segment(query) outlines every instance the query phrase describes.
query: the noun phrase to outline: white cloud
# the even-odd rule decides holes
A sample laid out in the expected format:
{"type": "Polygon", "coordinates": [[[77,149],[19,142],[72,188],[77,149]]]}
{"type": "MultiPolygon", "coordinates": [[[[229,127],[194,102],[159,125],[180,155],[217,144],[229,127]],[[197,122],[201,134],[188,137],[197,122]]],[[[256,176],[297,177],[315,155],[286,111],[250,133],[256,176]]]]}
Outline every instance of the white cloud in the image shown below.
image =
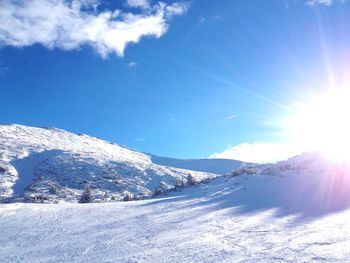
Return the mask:
{"type": "Polygon", "coordinates": [[[133,7],[136,8],[134,7],[146,8],[150,8],[150,4],[148,0],[127,0],[126,2],[129,7],[133,7]]]}
{"type": "Polygon", "coordinates": [[[344,0],[307,0],[306,3],[306,5],[312,6],[321,5],[329,6],[336,2],[340,3],[344,3],[346,1],[344,0]]]}
{"type": "Polygon", "coordinates": [[[171,5],[167,5],[165,8],[166,14],[166,16],[171,18],[172,17],[177,15],[181,15],[188,11],[189,5],[189,3],[175,3],[171,5]]]}
{"type": "Polygon", "coordinates": [[[286,159],[293,156],[298,153],[295,149],[289,145],[284,144],[280,143],[262,142],[258,142],[254,143],[243,143],[235,146],[231,146],[223,152],[219,153],[212,154],[209,158],[219,158],[241,160],[239,161],[258,163],[267,163],[274,162],[286,159]]]}
{"type": "Polygon", "coordinates": [[[320,5],[318,4],[323,5],[327,5],[327,6],[332,4],[333,0],[308,0],[306,3],[306,4],[311,6],[320,5]]]}
{"type": "Polygon", "coordinates": [[[37,43],[49,48],[58,48],[68,50],[76,49],[84,45],[89,45],[95,49],[103,58],[112,53],[122,56],[126,47],[130,43],[138,43],[143,36],[150,36],[158,38],[165,34],[168,28],[169,21],[173,16],[185,14],[189,4],[183,3],[176,3],[168,5],[161,2],[140,13],[135,14],[131,13],[127,13],[120,10],[106,10],[101,12],[97,12],[98,0],[75,0],[71,1],[61,0],[0,0],[0,46],[8,46],[23,47],[32,45],[37,43]]]}
{"type": "Polygon", "coordinates": [[[228,116],[224,119],[229,120],[233,119],[238,118],[238,115],[235,114],[233,115],[228,116]]]}
{"type": "Polygon", "coordinates": [[[129,68],[132,68],[138,66],[138,63],[134,61],[132,61],[127,64],[129,68]]]}

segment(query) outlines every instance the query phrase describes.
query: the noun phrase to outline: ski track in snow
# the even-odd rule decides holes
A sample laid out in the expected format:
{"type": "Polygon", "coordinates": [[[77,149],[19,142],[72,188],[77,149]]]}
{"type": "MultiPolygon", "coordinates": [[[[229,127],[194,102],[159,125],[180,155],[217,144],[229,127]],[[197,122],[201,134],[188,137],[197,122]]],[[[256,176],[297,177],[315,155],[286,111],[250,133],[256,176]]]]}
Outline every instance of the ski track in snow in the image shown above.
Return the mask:
{"type": "MultiPolygon", "coordinates": [[[[332,211],[318,216],[304,216],[302,208],[299,212],[286,212],[289,208],[270,203],[268,207],[258,203],[254,209],[242,211],[243,199],[252,197],[248,194],[258,183],[253,176],[243,176],[235,178],[217,179],[210,184],[187,189],[151,200],[97,204],[9,204],[0,206],[0,262],[155,262],[282,262],[349,262],[350,252],[350,210],[332,211]],[[242,183],[247,188],[241,188],[242,183]]],[[[279,177],[269,177],[270,182],[284,180],[279,177]]],[[[260,195],[266,195],[271,189],[262,190],[260,195]]]]}
{"type": "MultiPolygon", "coordinates": [[[[0,204],[0,262],[123,262],[132,263],[197,262],[209,263],[226,262],[350,262],[350,165],[346,163],[331,164],[316,154],[305,154],[277,164],[246,167],[237,170],[230,176],[222,176],[158,165],[152,162],[152,156],[134,151],[85,135],[76,135],[62,130],[27,127],[18,125],[0,125],[0,198],[8,198],[30,192],[47,194],[50,186],[57,186],[60,204],[38,204],[22,203],[0,204]],[[79,204],[74,203],[82,190],[82,182],[87,182],[97,187],[93,189],[95,195],[99,192],[120,193],[124,190],[149,195],[156,186],[170,187],[179,179],[184,179],[189,173],[197,180],[212,178],[206,183],[161,195],[155,199],[126,202],[79,204]]],[[[188,160],[176,165],[192,166],[202,162],[188,160]]],[[[159,162],[179,162],[170,158],[159,158],[159,162]]],[[[212,169],[215,162],[211,162],[205,169],[212,169]]],[[[218,163],[226,163],[219,159],[218,163]]]]}

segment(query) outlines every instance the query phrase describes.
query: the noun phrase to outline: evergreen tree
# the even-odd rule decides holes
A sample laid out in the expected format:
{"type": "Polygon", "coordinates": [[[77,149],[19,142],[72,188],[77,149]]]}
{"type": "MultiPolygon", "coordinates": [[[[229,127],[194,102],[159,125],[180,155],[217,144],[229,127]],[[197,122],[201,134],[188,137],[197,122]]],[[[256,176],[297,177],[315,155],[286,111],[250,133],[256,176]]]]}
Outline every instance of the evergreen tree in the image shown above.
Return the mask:
{"type": "Polygon", "coordinates": [[[187,179],[187,184],[188,186],[192,186],[196,184],[195,183],[193,176],[190,174],[188,174],[187,179]]]}
{"type": "Polygon", "coordinates": [[[93,198],[91,189],[90,185],[86,185],[80,199],[80,203],[91,203],[93,202],[93,198]]]}

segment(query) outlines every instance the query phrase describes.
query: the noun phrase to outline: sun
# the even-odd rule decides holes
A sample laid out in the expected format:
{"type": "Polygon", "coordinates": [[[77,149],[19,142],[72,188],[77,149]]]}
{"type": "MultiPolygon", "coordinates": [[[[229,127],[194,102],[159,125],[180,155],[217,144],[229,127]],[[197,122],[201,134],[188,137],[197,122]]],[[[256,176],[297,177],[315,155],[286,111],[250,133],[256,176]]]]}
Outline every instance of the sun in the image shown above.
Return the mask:
{"type": "Polygon", "coordinates": [[[315,96],[306,102],[298,103],[292,107],[292,113],[287,117],[286,126],[288,137],[295,147],[303,151],[319,151],[328,158],[334,160],[350,160],[350,89],[343,88],[335,89],[334,88],[315,96]]]}

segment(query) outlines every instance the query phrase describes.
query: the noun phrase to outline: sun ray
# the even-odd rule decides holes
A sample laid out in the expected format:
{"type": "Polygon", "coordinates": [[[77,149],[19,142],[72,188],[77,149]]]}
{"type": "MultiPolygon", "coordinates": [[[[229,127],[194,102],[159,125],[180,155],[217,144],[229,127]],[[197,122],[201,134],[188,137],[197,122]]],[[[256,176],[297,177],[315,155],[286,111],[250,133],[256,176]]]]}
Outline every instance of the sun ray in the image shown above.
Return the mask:
{"type": "Polygon", "coordinates": [[[287,117],[285,123],[285,128],[289,138],[297,147],[306,151],[319,151],[330,159],[337,160],[345,160],[350,159],[350,124],[349,120],[350,108],[350,89],[343,87],[335,89],[331,88],[316,96],[305,103],[298,103],[294,105],[292,114],[287,117]]]}

